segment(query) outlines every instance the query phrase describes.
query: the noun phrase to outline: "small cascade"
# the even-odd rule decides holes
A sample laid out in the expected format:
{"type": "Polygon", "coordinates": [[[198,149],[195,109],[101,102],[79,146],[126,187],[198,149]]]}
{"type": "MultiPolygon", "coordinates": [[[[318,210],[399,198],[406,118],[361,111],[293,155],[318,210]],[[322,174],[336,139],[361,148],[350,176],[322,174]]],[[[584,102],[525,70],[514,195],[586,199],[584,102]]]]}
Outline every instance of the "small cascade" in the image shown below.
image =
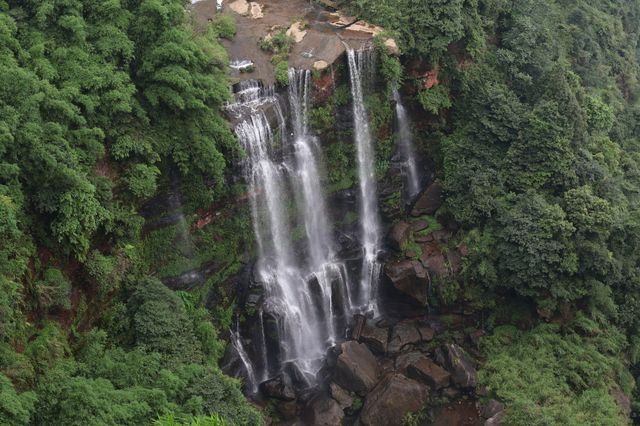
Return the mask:
{"type": "Polygon", "coordinates": [[[404,161],[407,186],[407,193],[410,198],[416,195],[420,190],[420,177],[416,160],[415,150],[413,140],[413,133],[411,127],[411,123],[405,107],[402,103],[401,97],[397,89],[393,89],[393,96],[395,103],[395,107],[398,135],[398,145],[400,153],[404,161]]]}
{"type": "Polygon", "coordinates": [[[364,103],[364,91],[373,85],[375,52],[371,49],[354,50],[349,48],[347,52],[352,96],[353,100],[353,116],[358,168],[361,237],[364,253],[361,281],[358,295],[357,304],[361,309],[372,310],[377,314],[377,289],[380,272],[380,265],[378,258],[380,247],[380,226],[377,199],[377,186],[375,166],[375,155],[372,137],[370,130],[367,112],[364,103]]]}
{"type": "Polygon", "coordinates": [[[254,369],[247,353],[242,343],[238,329],[234,333],[233,330],[230,334],[231,343],[235,349],[247,373],[247,377],[248,383],[246,383],[246,387],[247,391],[251,394],[255,394],[258,389],[258,384],[254,370],[254,369]]]}

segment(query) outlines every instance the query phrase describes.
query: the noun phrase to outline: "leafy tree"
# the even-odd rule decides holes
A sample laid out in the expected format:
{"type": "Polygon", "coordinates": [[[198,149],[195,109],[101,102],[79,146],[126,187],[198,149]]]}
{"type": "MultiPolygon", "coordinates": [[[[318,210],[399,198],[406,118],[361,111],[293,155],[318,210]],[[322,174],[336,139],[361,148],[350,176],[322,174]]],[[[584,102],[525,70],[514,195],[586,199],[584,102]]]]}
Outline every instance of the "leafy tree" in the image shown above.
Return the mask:
{"type": "Polygon", "coordinates": [[[43,279],[37,282],[36,283],[36,288],[41,305],[48,310],[53,309],[70,309],[70,303],[71,283],[63,274],[59,269],[53,268],[49,268],[44,273],[43,279]]]}
{"type": "Polygon", "coordinates": [[[32,392],[27,392],[20,394],[16,392],[12,384],[8,378],[0,373],[0,421],[3,425],[12,426],[20,426],[30,424],[30,419],[33,411],[36,395],[32,392]]]}

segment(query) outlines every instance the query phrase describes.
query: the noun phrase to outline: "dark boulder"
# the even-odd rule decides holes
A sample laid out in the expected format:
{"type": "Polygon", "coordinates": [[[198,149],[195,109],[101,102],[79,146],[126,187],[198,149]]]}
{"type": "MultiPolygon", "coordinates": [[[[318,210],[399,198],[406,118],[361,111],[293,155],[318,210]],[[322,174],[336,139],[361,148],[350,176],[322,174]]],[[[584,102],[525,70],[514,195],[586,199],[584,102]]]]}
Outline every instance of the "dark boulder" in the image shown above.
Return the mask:
{"type": "Polygon", "coordinates": [[[411,234],[411,227],[408,223],[404,221],[399,221],[393,228],[390,234],[390,244],[393,248],[397,250],[401,250],[403,246],[407,243],[410,238],[411,234]]]}
{"type": "Polygon", "coordinates": [[[296,400],[292,401],[281,401],[275,405],[278,413],[283,420],[294,420],[298,415],[298,404],[296,400]]]}
{"type": "Polygon", "coordinates": [[[310,401],[303,413],[304,424],[311,426],[337,426],[341,425],[344,418],[344,414],[343,410],[335,400],[325,395],[318,395],[310,401]]]}
{"type": "Polygon", "coordinates": [[[428,395],[428,389],[420,383],[410,379],[401,374],[395,373],[391,373],[383,378],[376,386],[371,393],[368,394],[363,407],[360,418],[361,423],[366,426],[403,426],[403,420],[408,413],[414,413],[419,411],[423,408],[427,401],[428,395]]]}
{"type": "Polygon", "coordinates": [[[411,214],[413,216],[432,215],[441,207],[444,201],[444,195],[443,186],[440,181],[434,181],[418,199],[414,205],[411,214]]]}
{"type": "Polygon", "coordinates": [[[389,341],[388,350],[389,353],[397,353],[403,350],[407,345],[414,344],[421,342],[422,338],[414,323],[398,323],[392,330],[391,337],[389,341]]]}
{"type": "Polygon", "coordinates": [[[422,340],[427,342],[432,341],[436,333],[434,329],[427,325],[420,325],[422,324],[418,325],[418,332],[420,333],[422,340]]]}
{"type": "Polygon", "coordinates": [[[439,251],[432,251],[433,245],[428,244],[423,247],[423,251],[421,256],[420,261],[424,267],[428,270],[430,274],[440,277],[446,276],[448,273],[448,268],[446,260],[443,254],[439,251]],[[427,245],[428,249],[424,249],[427,245]]]}
{"type": "Polygon", "coordinates": [[[409,296],[422,306],[426,306],[427,302],[428,288],[429,279],[427,270],[418,262],[406,260],[394,261],[388,262],[385,266],[385,274],[395,288],[405,294],[409,296]]]}
{"type": "Polygon", "coordinates": [[[427,221],[423,220],[417,220],[413,222],[412,221],[411,228],[414,232],[419,232],[424,230],[428,228],[429,227],[429,223],[427,221]]]}
{"type": "Polygon", "coordinates": [[[488,419],[485,421],[484,426],[499,426],[503,424],[503,420],[505,415],[505,413],[503,410],[492,417],[488,419]]]}
{"type": "Polygon", "coordinates": [[[293,362],[286,362],[283,366],[283,374],[289,377],[294,390],[299,395],[305,391],[311,388],[313,384],[312,384],[310,380],[300,368],[297,363],[293,362]]]}
{"type": "Polygon", "coordinates": [[[266,397],[288,401],[295,400],[296,396],[291,379],[287,373],[281,373],[275,377],[260,384],[260,390],[266,397]]]}
{"type": "Polygon", "coordinates": [[[406,375],[407,375],[407,371],[408,367],[416,362],[425,356],[422,352],[409,352],[398,355],[395,361],[395,370],[406,375]]]}
{"type": "Polygon", "coordinates": [[[494,399],[491,399],[485,403],[482,407],[481,412],[482,417],[486,418],[490,418],[503,411],[505,408],[504,404],[494,399]]]}
{"type": "Polygon", "coordinates": [[[252,376],[238,351],[235,345],[229,344],[226,348],[221,364],[221,368],[224,373],[230,376],[240,379],[243,384],[244,391],[254,390],[248,388],[253,385],[250,379],[252,376]]]}
{"type": "Polygon", "coordinates": [[[379,369],[376,359],[366,345],[353,341],[348,341],[341,344],[342,353],[338,356],[334,372],[334,382],[346,389],[357,393],[360,395],[364,395],[373,388],[378,379],[379,369]]]}
{"type": "Polygon", "coordinates": [[[449,385],[451,374],[436,364],[430,359],[424,356],[419,359],[408,366],[407,370],[409,377],[425,383],[435,390],[438,390],[449,385]]]}
{"type": "Polygon", "coordinates": [[[475,388],[478,382],[476,370],[464,351],[463,351],[461,347],[455,344],[446,344],[441,348],[441,352],[437,354],[437,361],[451,373],[453,383],[461,388],[475,388]]]}
{"type": "Polygon", "coordinates": [[[334,383],[330,383],[329,388],[330,393],[332,397],[339,405],[343,410],[348,410],[353,406],[354,402],[353,398],[345,389],[334,383]]]}
{"type": "Polygon", "coordinates": [[[384,354],[387,350],[388,338],[388,329],[378,327],[367,324],[363,328],[360,334],[360,342],[364,343],[370,348],[372,352],[380,354],[384,354]]]}

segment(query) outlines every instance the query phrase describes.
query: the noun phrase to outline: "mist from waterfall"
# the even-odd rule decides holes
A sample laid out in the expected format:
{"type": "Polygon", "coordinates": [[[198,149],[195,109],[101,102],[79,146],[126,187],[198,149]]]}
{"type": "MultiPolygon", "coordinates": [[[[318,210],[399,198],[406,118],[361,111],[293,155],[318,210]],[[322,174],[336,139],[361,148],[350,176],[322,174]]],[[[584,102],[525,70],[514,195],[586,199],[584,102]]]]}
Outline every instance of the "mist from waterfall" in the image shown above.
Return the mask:
{"type": "Polygon", "coordinates": [[[377,201],[377,186],[375,164],[375,154],[371,132],[369,126],[369,120],[364,102],[364,89],[371,84],[374,67],[375,53],[374,49],[363,49],[359,50],[347,49],[353,108],[354,131],[357,155],[359,186],[359,199],[361,234],[361,241],[364,252],[361,277],[357,303],[361,309],[377,311],[377,289],[380,272],[380,264],[377,260],[380,248],[380,235],[381,231],[377,201]]]}
{"type": "Polygon", "coordinates": [[[410,120],[407,112],[404,106],[400,95],[397,89],[393,89],[393,96],[395,103],[395,107],[398,137],[398,144],[399,150],[404,162],[407,187],[409,198],[417,195],[420,190],[420,177],[416,160],[415,149],[413,139],[413,133],[410,120]]]}

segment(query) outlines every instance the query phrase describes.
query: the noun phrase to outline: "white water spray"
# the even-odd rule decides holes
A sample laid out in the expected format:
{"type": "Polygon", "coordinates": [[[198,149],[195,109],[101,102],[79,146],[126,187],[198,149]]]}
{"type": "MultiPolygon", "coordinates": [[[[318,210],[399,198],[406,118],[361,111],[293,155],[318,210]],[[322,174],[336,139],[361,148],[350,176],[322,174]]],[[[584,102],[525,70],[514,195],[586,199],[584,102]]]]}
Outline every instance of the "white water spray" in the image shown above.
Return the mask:
{"type": "Polygon", "coordinates": [[[380,241],[380,228],[377,201],[377,187],[375,167],[375,153],[366,110],[364,103],[363,87],[371,81],[365,79],[370,76],[374,52],[369,49],[359,50],[347,49],[353,104],[353,113],[355,140],[357,149],[357,154],[359,185],[360,218],[363,250],[364,254],[358,304],[362,309],[371,309],[377,314],[377,288],[380,271],[380,265],[377,260],[380,241]]]}
{"type": "Polygon", "coordinates": [[[411,123],[405,107],[402,103],[401,97],[397,89],[393,89],[393,93],[398,131],[398,146],[405,165],[405,172],[407,180],[407,191],[410,197],[416,196],[420,189],[420,177],[417,165],[414,145],[413,140],[413,133],[411,127],[411,123]]]}

